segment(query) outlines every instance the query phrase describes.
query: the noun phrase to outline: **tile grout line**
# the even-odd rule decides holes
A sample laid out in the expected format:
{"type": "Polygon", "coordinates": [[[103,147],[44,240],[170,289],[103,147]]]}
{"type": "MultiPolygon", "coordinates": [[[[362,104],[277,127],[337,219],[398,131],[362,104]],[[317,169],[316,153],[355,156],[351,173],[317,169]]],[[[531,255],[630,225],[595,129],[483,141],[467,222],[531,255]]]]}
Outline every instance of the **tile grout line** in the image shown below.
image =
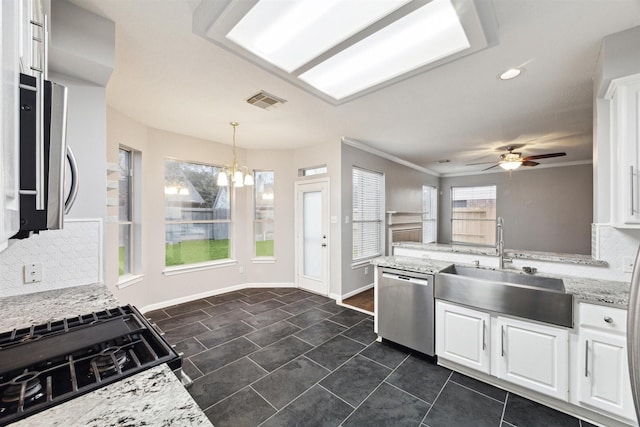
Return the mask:
{"type": "Polygon", "coordinates": [[[321,384],[318,383],[317,386],[321,388],[330,394],[334,396],[341,401],[345,403],[352,408],[355,408],[354,405],[353,405],[330,390],[321,384]]]}
{"type": "Polygon", "coordinates": [[[404,393],[409,395],[414,398],[423,402],[432,407],[432,403],[429,402],[424,399],[417,396],[412,393],[405,390],[400,387],[389,382],[388,383],[386,380],[382,382],[384,382],[388,385],[404,393]]]}
{"type": "Polygon", "coordinates": [[[339,424],[341,425],[351,417],[373,393],[380,388],[381,385],[386,382],[386,381],[399,367],[400,366],[410,357],[409,353],[396,368],[392,369],[390,373],[365,397],[360,404],[355,407],[354,410],[339,424]]]}
{"type": "Polygon", "coordinates": [[[501,416],[500,424],[502,425],[503,422],[505,422],[504,418],[506,411],[506,409],[510,393],[508,391],[506,395],[504,404],[503,409],[501,416]]]}
{"type": "Polygon", "coordinates": [[[439,397],[444,389],[451,378],[453,374],[454,371],[450,371],[450,373],[447,379],[444,383],[437,395],[424,416],[420,424],[425,424],[425,421],[428,415],[431,411],[433,407],[436,403],[439,397]]]}
{"type": "Polygon", "coordinates": [[[505,404],[506,398],[505,396],[505,401],[501,401],[497,399],[483,393],[468,386],[462,385],[464,384],[459,383],[452,379],[448,381],[468,390],[480,395],[484,397],[486,397],[497,402],[501,404],[505,404]]]}
{"type": "Polygon", "coordinates": [[[266,402],[275,410],[275,413],[271,415],[273,415],[277,414],[279,410],[267,399],[254,388],[253,388],[252,384],[244,388],[249,388],[252,390],[266,402]]]}

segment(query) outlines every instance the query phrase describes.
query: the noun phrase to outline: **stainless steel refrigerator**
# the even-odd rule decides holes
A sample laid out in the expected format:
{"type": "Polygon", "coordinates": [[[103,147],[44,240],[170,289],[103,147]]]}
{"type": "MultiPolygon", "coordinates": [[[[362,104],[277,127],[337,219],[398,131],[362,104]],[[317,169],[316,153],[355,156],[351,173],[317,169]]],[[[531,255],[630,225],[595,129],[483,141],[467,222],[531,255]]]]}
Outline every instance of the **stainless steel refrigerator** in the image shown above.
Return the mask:
{"type": "Polygon", "coordinates": [[[640,420],[640,250],[639,248],[635,261],[631,282],[631,286],[629,298],[627,320],[627,337],[628,361],[631,386],[636,413],[640,420]]]}

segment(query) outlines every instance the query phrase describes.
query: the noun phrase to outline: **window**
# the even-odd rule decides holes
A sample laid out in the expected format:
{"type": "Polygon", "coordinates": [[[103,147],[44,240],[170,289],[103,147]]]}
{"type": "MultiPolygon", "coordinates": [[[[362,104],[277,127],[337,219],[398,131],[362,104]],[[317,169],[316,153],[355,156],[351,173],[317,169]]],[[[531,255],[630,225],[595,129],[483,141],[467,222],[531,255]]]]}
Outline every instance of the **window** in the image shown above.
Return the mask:
{"type": "Polygon", "coordinates": [[[217,187],[216,178],[222,167],[171,160],[165,160],[165,184],[164,188],[165,198],[165,263],[166,267],[207,262],[231,258],[230,228],[231,220],[229,187],[217,187]]]}
{"type": "Polygon", "coordinates": [[[274,171],[255,171],[254,173],[255,180],[254,191],[254,230],[255,252],[256,257],[274,257],[274,171]]]}
{"type": "Polygon", "coordinates": [[[437,191],[436,187],[423,185],[422,200],[422,226],[423,230],[422,242],[425,243],[437,242],[437,191]]]}
{"type": "Polygon", "coordinates": [[[451,187],[451,193],[452,207],[451,242],[476,245],[491,246],[495,245],[496,239],[496,185],[491,186],[469,187],[451,187]]]}
{"type": "Polygon", "coordinates": [[[133,240],[134,233],[133,210],[133,154],[131,150],[119,148],[119,204],[118,213],[119,235],[118,255],[119,263],[119,276],[132,274],[133,270],[133,240]]]}
{"type": "Polygon", "coordinates": [[[352,208],[353,251],[352,260],[356,261],[382,255],[383,249],[382,230],[383,222],[384,178],[382,174],[354,167],[352,171],[353,198],[352,208]]]}
{"type": "Polygon", "coordinates": [[[321,165],[323,166],[318,166],[314,167],[306,168],[299,169],[299,171],[298,175],[301,176],[310,176],[322,174],[326,174],[327,172],[327,166],[325,165],[321,165]]]}

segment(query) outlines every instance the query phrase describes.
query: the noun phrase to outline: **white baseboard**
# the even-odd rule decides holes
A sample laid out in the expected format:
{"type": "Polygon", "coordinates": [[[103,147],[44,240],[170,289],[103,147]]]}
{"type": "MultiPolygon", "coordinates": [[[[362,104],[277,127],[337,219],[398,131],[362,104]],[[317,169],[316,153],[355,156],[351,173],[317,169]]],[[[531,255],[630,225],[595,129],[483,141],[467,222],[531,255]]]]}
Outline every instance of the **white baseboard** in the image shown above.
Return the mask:
{"type": "Polygon", "coordinates": [[[371,283],[355,290],[342,295],[340,300],[343,300],[351,297],[374,287],[374,283],[371,283]]]}
{"type": "Polygon", "coordinates": [[[187,296],[182,297],[153,304],[147,305],[139,309],[143,313],[150,311],[161,309],[175,305],[192,301],[217,295],[243,289],[252,288],[268,288],[272,287],[277,288],[296,288],[295,283],[246,283],[213,290],[187,296]]]}
{"type": "Polygon", "coordinates": [[[370,289],[374,287],[374,283],[371,283],[341,296],[336,294],[329,295],[336,300],[337,305],[345,307],[370,315],[374,315],[374,313],[354,306],[343,304],[343,300],[347,299],[353,296],[370,289]]]}

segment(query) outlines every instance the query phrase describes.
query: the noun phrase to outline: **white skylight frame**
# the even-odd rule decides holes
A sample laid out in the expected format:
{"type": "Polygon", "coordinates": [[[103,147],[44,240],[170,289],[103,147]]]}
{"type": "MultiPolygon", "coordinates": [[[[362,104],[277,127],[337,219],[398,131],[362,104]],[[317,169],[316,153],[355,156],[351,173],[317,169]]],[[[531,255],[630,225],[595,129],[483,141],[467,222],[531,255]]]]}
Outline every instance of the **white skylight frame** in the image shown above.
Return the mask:
{"type": "Polygon", "coordinates": [[[193,32],[226,49],[233,53],[243,57],[268,71],[322,99],[333,105],[340,105],[431,69],[482,50],[498,43],[498,30],[492,3],[480,0],[450,0],[456,10],[469,43],[470,47],[386,80],[339,99],[321,91],[300,77],[318,65],[355,45],[380,30],[390,25],[423,6],[429,4],[432,0],[411,0],[378,21],[350,36],[333,47],[290,72],[265,60],[265,59],[226,37],[251,9],[257,4],[259,0],[218,0],[214,2],[202,0],[193,15],[193,32]]]}

